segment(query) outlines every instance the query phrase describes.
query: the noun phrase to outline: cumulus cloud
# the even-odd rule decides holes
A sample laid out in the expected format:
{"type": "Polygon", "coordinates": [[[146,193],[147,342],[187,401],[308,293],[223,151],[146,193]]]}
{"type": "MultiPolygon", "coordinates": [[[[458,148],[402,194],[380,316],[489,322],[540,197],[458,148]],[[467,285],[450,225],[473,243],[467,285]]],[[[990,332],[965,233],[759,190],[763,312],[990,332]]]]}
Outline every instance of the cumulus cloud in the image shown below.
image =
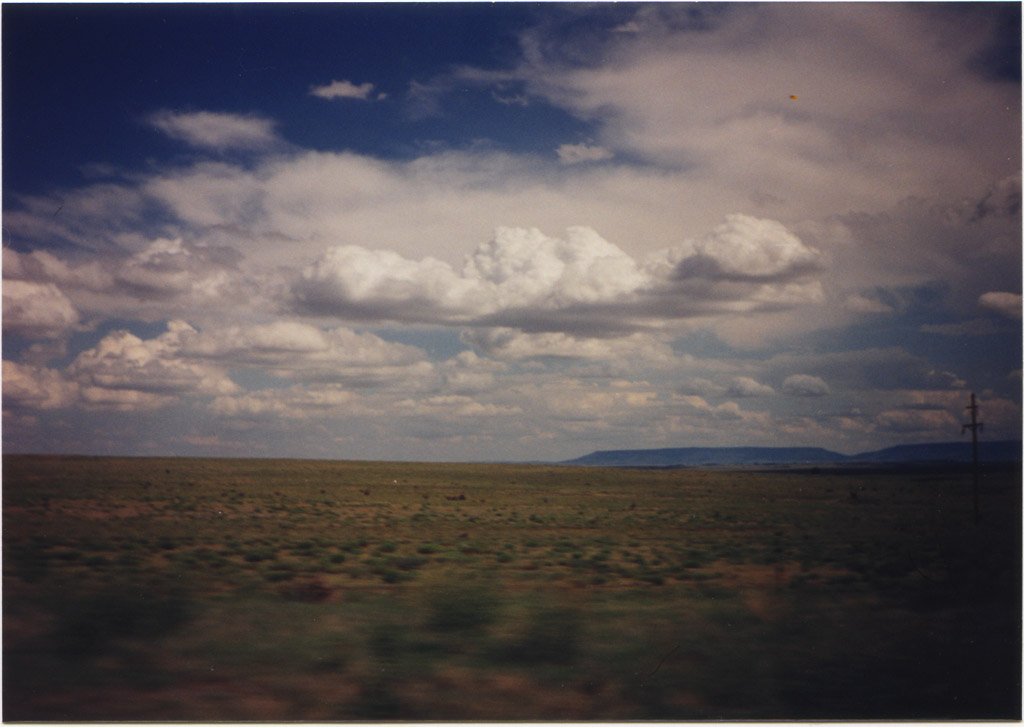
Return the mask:
{"type": "Polygon", "coordinates": [[[285,320],[277,320],[269,323],[249,325],[207,328],[184,341],[179,354],[190,359],[209,361],[223,367],[249,367],[260,368],[279,378],[292,380],[327,383],[340,383],[357,388],[387,385],[397,389],[429,388],[438,384],[439,376],[434,365],[426,360],[423,350],[413,346],[386,341],[370,333],[362,333],[346,328],[322,330],[302,322],[285,320]]]}
{"type": "Polygon", "coordinates": [[[806,246],[784,226],[776,221],[755,218],[745,215],[733,214],[727,216],[726,221],[708,234],[675,251],[674,255],[679,258],[672,276],[677,279],[700,278],[737,281],[783,281],[818,271],[822,268],[821,253],[806,246]]]}
{"type": "MultiPolygon", "coordinates": [[[[399,166],[349,154],[304,153],[274,158],[256,172],[224,163],[204,162],[143,179],[144,198],[170,214],[180,234],[148,237],[138,232],[135,207],[103,218],[115,228],[92,235],[93,240],[108,234],[110,245],[130,250],[78,266],[34,253],[18,260],[35,281],[57,282],[79,310],[122,315],[128,311],[198,320],[210,318],[213,311],[256,307],[268,313],[285,289],[298,310],[308,315],[330,315],[350,320],[414,322],[518,328],[532,332],[560,331],[573,335],[629,334],[640,328],[678,327],[699,319],[707,326],[723,316],[794,309],[823,302],[824,294],[817,280],[823,257],[777,222],[734,214],[711,232],[650,255],[631,255],[590,227],[570,226],[563,237],[551,237],[534,228],[501,227],[464,256],[460,265],[430,256],[413,256],[377,243],[378,239],[414,247],[413,227],[427,246],[450,249],[452,216],[477,215],[510,198],[495,186],[502,176],[532,185],[527,168],[503,155],[440,154],[399,166]],[[436,196],[439,188],[459,189],[458,201],[445,201],[436,196]],[[313,260],[295,275],[288,270],[303,260],[313,260]],[[402,216],[387,211],[401,204],[402,216]]],[[[605,201],[580,214],[609,220],[627,244],[652,235],[623,223],[636,215],[615,215],[615,205],[647,184],[626,172],[612,171],[605,201]]],[[[512,206],[546,210],[559,206],[532,191],[522,200],[512,195],[512,206]]]]}
{"type": "Polygon", "coordinates": [[[499,385],[496,377],[507,371],[507,367],[505,363],[489,358],[482,358],[472,351],[467,350],[461,352],[454,357],[442,363],[439,368],[443,377],[443,388],[453,393],[462,395],[479,394],[492,391],[499,385]]]}
{"type": "Polygon", "coordinates": [[[294,289],[298,304],[312,312],[407,321],[468,322],[518,308],[556,309],[572,305],[613,302],[631,294],[646,281],[631,258],[587,228],[570,228],[567,240],[547,237],[537,230],[499,228],[491,240],[478,247],[459,274],[448,264],[432,258],[414,261],[387,250],[371,250],[356,246],[334,247],[305,271],[294,289]]]}
{"type": "Polygon", "coordinates": [[[600,146],[594,146],[585,144],[564,144],[558,147],[556,152],[560,161],[565,164],[576,164],[586,162],[604,161],[613,158],[614,154],[610,151],[600,146]]]}
{"type": "Polygon", "coordinates": [[[988,292],[981,295],[978,302],[982,307],[995,312],[1004,317],[1020,320],[1022,316],[1022,298],[1020,294],[1005,292],[988,292]]]}
{"type": "MultiPolygon", "coordinates": [[[[625,8],[615,14],[616,32],[572,34],[546,23],[523,33],[521,60],[498,70],[460,68],[409,86],[426,111],[441,112],[449,92],[469,84],[527,112],[545,102],[578,117],[570,136],[519,155],[487,141],[401,160],[288,147],[269,118],[210,112],[160,112],[148,118],[152,127],[199,150],[276,153],[152,164],[137,173],[48,194],[8,197],[4,232],[27,254],[4,249],[4,326],[34,340],[4,367],[5,405],[22,413],[71,407],[123,411],[177,405],[243,433],[294,430],[332,457],[346,425],[346,452],[393,457],[393,442],[447,438],[445,451],[421,445],[416,456],[507,456],[504,444],[476,450],[484,438],[519,443],[525,459],[558,452],[566,440],[607,447],[636,441],[736,443],[764,438],[823,443],[897,434],[939,436],[947,414],[958,422],[968,373],[897,347],[829,352],[832,346],[863,347],[842,326],[879,313],[872,323],[953,335],[972,331],[979,307],[1020,320],[1020,295],[1020,272],[1019,84],[979,78],[969,62],[990,39],[993,20],[981,12],[965,25],[917,5],[749,5],[706,10],[659,3],[625,8]],[[31,364],[54,359],[68,333],[112,318],[154,322],[182,319],[158,337],[112,332],[60,371],[31,364]],[[414,341],[438,334],[443,355],[390,341],[383,331],[412,323],[414,341]],[[787,345],[779,332],[802,334],[819,328],[835,332],[825,341],[802,337],[800,352],[770,356],[787,345]],[[782,415],[801,406],[789,396],[825,396],[813,416],[782,415]]],[[[325,101],[382,99],[374,84],[337,80],[307,90],[325,101]]],[[[1010,323],[989,315],[986,330],[1006,331],[1010,323]]]]}
{"type": "Polygon", "coordinates": [[[462,334],[462,339],[491,357],[514,361],[541,358],[614,361],[640,363],[646,366],[668,366],[676,361],[670,345],[650,334],[639,333],[613,338],[578,337],[561,332],[527,333],[511,328],[482,328],[469,330],[462,334]]]}
{"type": "Polygon", "coordinates": [[[721,220],[723,205],[747,206],[738,196],[723,199],[693,190],[688,176],[635,165],[555,164],[538,157],[507,154],[484,148],[459,151],[439,151],[407,161],[385,161],[351,153],[290,150],[287,154],[267,155],[244,165],[207,160],[143,173],[124,184],[94,184],[52,196],[24,198],[24,209],[5,209],[5,227],[20,238],[49,242],[56,238],[80,248],[136,251],[134,236],[181,238],[203,243],[233,235],[249,260],[263,264],[291,264],[312,259],[330,244],[357,244],[371,249],[383,247],[415,260],[429,253],[455,265],[499,224],[558,230],[584,223],[638,259],[677,240],[702,233],[721,220]],[[157,234],[150,235],[146,217],[156,210],[163,221],[157,234]]]}
{"type": "Polygon", "coordinates": [[[873,314],[890,313],[895,310],[891,306],[872,298],[859,294],[852,294],[847,297],[843,304],[844,308],[855,313],[866,313],[873,314]]]}
{"type": "Polygon", "coordinates": [[[5,359],[2,363],[3,405],[5,409],[48,410],[65,408],[72,405],[78,398],[78,384],[66,378],[58,370],[21,364],[5,359]]]}
{"type": "Polygon", "coordinates": [[[765,362],[764,368],[779,378],[785,378],[792,369],[802,370],[815,378],[829,381],[838,389],[846,391],[943,390],[957,390],[965,386],[965,382],[955,373],[938,368],[926,358],[911,353],[899,347],[888,347],[835,352],[790,354],[777,355],[765,362]]]}
{"type": "MultiPolygon", "coordinates": [[[[704,313],[746,312],[821,302],[822,295],[811,280],[792,280],[810,267],[817,254],[763,219],[738,216],[694,246],[684,239],[671,247],[673,258],[649,270],[650,251],[680,239],[679,214],[672,213],[680,179],[637,168],[610,169],[603,172],[567,169],[565,178],[551,177],[527,159],[498,154],[442,153],[403,163],[387,163],[356,155],[305,152],[270,158],[249,169],[225,163],[202,162],[141,179],[142,206],[155,205],[175,222],[163,239],[182,240],[184,246],[243,249],[248,270],[290,266],[313,259],[313,269],[299,287],[306,309],[343,310],[361,320],[408,320],[412,308],[417,320],[458,321],[464,306],[496,315],[489,325],[517,325],[512,310],[494,298],[482,270],[484,255],[523,256],[532,247],[538,251],[538,275],[564,255],[596,254],[622,270],[620,288],[642,288],[642,276],[661,283],[684,258],[700,253],[714,268],[707,275],[674,282],[686,291],[668,292],[628,311],[596,310],[614,279],[595,270],[585,276],[600,287],[571,301],[570,270],[533,328],[566,327],[573,319],[601,328],[655,325],[704,313]],[[546,220],[593,219],[602,227],[588,226],[592,240],[572,231],[559,243],[532,243],[527,233],[498,233],[492,241],[501,250],[474,250],[467,242],[487,239],[492,219],[519,219],[527,209],[529,217],[546,220]],[[369,270],[404,266],[391,253],[414,264],[396,272],[398,292],[358,291],[331,271],[347,261],[369,270]],[[465,244],[465,254],[478,258],[479,274],[468,273],[456,253],[465,244]],[[452,255],[429,270],[425,248],[452,255]],[[600,250],[597,238],[616,241],[613,254],[600,250]],[[649,209],[637,216],[634,201],[641,196],[649,209]],[[590,307],[585,317],[567,309],[573,305],[590,307]],[[422,306],[407,305],[419,292],[422,306]],[[488,223],[478,238],[474,236],[485,219],[488,223]],[[397,311],[381,311],[389,302],[397,311]],[[442,297],[437,287],[452,291],[442,297]]],[[[89,238],[140,251],[154,242],[134,232],[140,212],[133,208],[104,216],[89,238]]],[[[122,278],[137,289],[168,290],[177,280],[165,266],[155,280],[150,269],[132,270],[122,278]]],[[[258,291],[252,289],[231,293],[241,301],[258,291]]],[[[513,285],[505,284],[500,289],[509,300],[513,285]]],[[[173,314],[191,318],[194,314],[178,308],[173,314]]],[[[590,265],[582,257],[568,266],[590,265]]]]}
{"type": "Polygon", "coordinates": [[[599,143],[613,151],[642,156],[655,164],[686,166],[708,176],[726,178],[753,198],[771,193],[785,209],[874,208],[897,196],[959,184],[966,170],[991,178],[1013,168],[1002,146],[1006,138],[1019,138],[1019,101],[1011,84],[986,83],[971,71],[971,62],[999,30],[997,16],[977,17],[965,25],[911,6],[885,4],[866,8],[827,3],[800,6],[754,5],[706,15],[695,23],[688,7],[666,7],[653,14],[638,5],[633,18],[618,24],[633,29],[578,43],[549,26],[536,27],[522,36],[523,61],[512,73],[531,93],[586,119],[605,118],[599,143]],[[966,147],[952,128],[975,128],[983,141],[966,147]],[[991,108],[1008,109],[1009,113],[989,114],[991,108]],[[829,44],[820,40],[827,28],[829,44]],[[679,73],[681,67],[701,72],[679,73]]]}
{"type": "Polygon", "coordinates": [[[153,339],[143,340],[127,331],[116,331],[107,335],[95,346],[80,353],[68,368],[68,376],[78,382],[83,400],[96,407],[131,408],[137,406],[151,408],[167,404],[182,396],[231,394],[239,391],[239,387],[221,370],[204,364],[185,361],[177,356],[183,339],[195,334],[195,329],[182,321],[171,321],[167,332],[153,339]]]}
{"type": "Polygon", "coordinates": [[[478,308],[472,299],[479,291],[473,281],[462,278],[447,264],[433,258],[414,261],[388,250],[373,250],[353,245],[332,247],[312,265],[306,268],[293,290],[301,308],[314,313],[330,313],[344,317],[417,321],[467,317],[478,308]]]}
{"type": "Polygon", "coordinates": [[[241,270],[241,255],[229,247],[199,244],[180,239],[158,238],[138,241],[140,251],[127,255],[107,255],[82,263],[72,263],[45,251],[35,251],[25,254],[5,250],[4,265],[5,290],[10,282],[11,295],[25,285],[54,286],[67,298],[82,318],[109,317],[165,320],[177,316],[199,319],[216,318],[240,307],[252,311],[266,304],[270,285],[266,277],[241,270]]]}
{"type": "Polygon", "coordinates": [[[789,395],[793,396],[816,397],[828,395],[831,391],[827,383],[819,377],[805,374],[795,374],[787,377],[783,382],[782,387],[783,392],[789,395]]]}
{"type": "Polygon", "coordinates": [[[216,150],[239,149],[258,149],[270,147],[280,142],[275,130],[275,122],[267,118],[206,111],[180,112],[165,110],[149,116],[149,123],[155,128],[172,138],[192,146],[216,150]]]}
{"type": "Polygon", "coordinates": [[[998,181],[974,207],[970,220],[975,221],[991,216],[1010,217],[1019,215],[1021,211],[1022,191],[1022,173],[1018,172],[998,181]]]}
{"type": "Polygon", "coordinates": [[[513,416],[522,413],[521,407],[513,406],[503,406],[492,403],[483,403],[472,397],[456,394],[445,394],[416,399],[403,399],[395,404],[396,409],[404,415],[435,418],[456,419],[503,416],[513,416]]]}
{"type": "Polygon", "coordinates": [[[734,396],[743,397],[755,397],[770,396],[776,393],[772,387],[764,385],[749,377],[741,376],[733,378],[727,389],[727,393],[734,396]]]}
{"type": "Polygon", "coordinates": [[[948,411],[941,409],[904,409],[883,411],[875,417],[877,427],[883,430],[901,433],[929,434],[934,433],[944,433],[954,431],[958,425],[957,421],[948,411]]]}
{"type": "Polygon", "coordinates": [[[112,283],[112,276],[100,262],[94,261],[73,265],[45,250],[34,250],[25,254],[4,247],[3,254],[3,280],[20,280],[55,284],[63,290],[74,289],[100,290],[109,287],[112,283]]]}
{"type": "Polygon", "coordinates": [[[139,298],[187,296],[196,299],[199,303],[210,302],[223,297],[230,288],[241,284],[235,273],[240,256],[235,250],[187,243],[179,239],[156,239],[147,248],[129,258],[114,271],[114,283],[123,290],[133,291],[139,298]]]}
{"type": "Polygon", "coordinates": [[[736,376],[720,381],[713,381],[701,376],[692,376],[687,379],[685,383],[677,388],[677,392],[685,397],[697,397],[701,399],[729,397],[744,398],[764,397],[776,395],[775,389],[770,386],[762,384],[750,376],[736,376]]]}
{"type": "Polygon", "coordinates": [[[990,318],[980,318],[949,324],[924,324],[919,328],[923,332],[955,337],[966,336],[985,336],[1001,332],[999,328],[990,318]]]}
{"type": "Polygon", "coordinates": [[[684,383],[677,387],[676,392],[683,395],[695,395],[704,398],[723,396],[727,392],[727,387],[710,380],[704,377],[696,376],[690,376],[684,383]]]}
{"type": "Polygon", "coordinates": [[[536,229],[499,228],[489,242],[479,246],[466,262],[464,274],[467,278],[481,281],[493,294],[495,309],[526,307],[558,308],[576,304],[594,304],[615,302],[628,298],[647,282],[647,278],[627,254],[589,228],[578,226],[567,229],[566,239],[548,237],[536,229]]]}
{"type": "MultiPolygon", "coordinates": [[[[314,96],[329,100],[340,98],[367,100],[374,89],[374,84],[368,82],[357,85],[347,80],[333,80],[330,84],[311,87],[309,93],[314,96]]],[[[383,98],[383,93],[378,98],[383,98]]]]}
{"type": "Polygon", "coordinates": [[[461,271],[437,259],[410,260],[388,250],[373,250],[353,245],[333,247],[305,271],[291,288],[298,309],[313,314],[354,318],[517,328],[533,333],[556,331],[578,336],[582,332],[618,331],[620,336],[634,328],[663,325],[667,319],[762,310],[779,310],[821,301],[824,295],[815,280],[793,280],[814,271],[818,255],[776,223],[735,215],[708,240],[663,252],[651,262],[641,264],[588,227],[569,227],[565,239],[550,237],[536,229],[502,228],[467,257],[461,271]],[[702,284],[680,284],[675,271],[695,258],[713,261],[713,272],[703,262],[702,284]]]}
{"type": "Polygon", "coordinates": [[[275,389],[251,392],[235,396],[221,396],[214,399],[210,406],[212,412],[225,418],[248,419],[314,419],[332,415],[355,414],[355,405],[359,396],[338,385],[324,385],[316,387],[294,386],[284,389],[275,389]]]}
{"type": "Polygon", "coordinates": [[[974,209],[991,195],[991,191],[980,199],[975,195],[952,201],[929,198],[904,199],[890,209],[878,213],[856,212],[842,215],[823,226],[803,225],[802,234],[829,249],[832,264],[825,279],[833,289],[846,295],[846,308],[856,313],[888,312],[882,309],[887,307],[898,313],[929,306],[933,309],[940,307],[959,316],[976,314],[979,298],[989,291],[1019,291],[1021,264],[1020,234],[1021,226],[1020,211],[974,217],[974,209]]]}
{"type": "Polygon", "coordinates": [[[7,280],[2,287],[3,309],[3,329],[8,332],[15,333],[31,338],[60,338],[71,332],[79,322],[79,316],[71,301],[52,283],[38,283],[21,280],[7,280]]]}
{"type": "Polygon", "coordinates": [[[194,331],[183,344],[182,352],[194,357],[239,363],[258,364],[279,364],[285,361],[326,351],[329,345],[325,336],[319,329],[304,323],[282,320],[246,326],[233,326],[204,330],[202,334],[194,331]]]}
{"type": "Polygon", "coordinates": [[[533,403],[550,415],[563,421],[584,424],[588,426],[600,428],[619,425],[624,421],[632,421],[655,412],[659,405],[659,394],[648,385],[639,382],[611,381],[609,386],[600,386],[572,379],[563,378],[523,391],[533,403]]]}
{"type": "Polygon", "coordinates": [[[710,419],[718,421],[738,421],[744,419],[744,413],[737,403],[729,401],[713,406],[700,396],[694,395],[684,395],[679,398],[679,402],[684,408],[693,410],[710,419]]]}

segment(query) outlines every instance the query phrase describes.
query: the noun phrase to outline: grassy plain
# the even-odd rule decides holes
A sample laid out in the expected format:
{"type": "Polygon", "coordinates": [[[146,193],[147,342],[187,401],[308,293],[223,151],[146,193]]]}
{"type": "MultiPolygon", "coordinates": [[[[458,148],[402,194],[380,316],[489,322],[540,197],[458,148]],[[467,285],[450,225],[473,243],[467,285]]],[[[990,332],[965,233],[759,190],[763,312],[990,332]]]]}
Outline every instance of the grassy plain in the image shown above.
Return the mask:
{"type": "Polygon", "coordinates": [[[535,466],[194,459],[127,459],[6,455],[3,459],[4,720],[435,720],[515,720],[967,718],[1020,718],[1021,481],[1019,467],[984,471],[981,525],[973,524],[970,472],[958,470],[625,470],[535,466]]]}

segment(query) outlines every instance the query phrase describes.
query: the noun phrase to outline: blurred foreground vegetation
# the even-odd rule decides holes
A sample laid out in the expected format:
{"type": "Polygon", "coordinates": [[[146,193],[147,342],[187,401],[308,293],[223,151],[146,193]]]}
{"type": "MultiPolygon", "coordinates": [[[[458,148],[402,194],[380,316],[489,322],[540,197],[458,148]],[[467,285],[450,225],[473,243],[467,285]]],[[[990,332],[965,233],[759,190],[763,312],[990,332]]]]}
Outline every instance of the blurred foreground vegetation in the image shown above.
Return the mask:
{"type": "Polygon", "coordinates": [[[534,466],[188,459],[129,459],[8,455],[3,458],[4,720],[320,720],[925,719],[1020,719],[1021,593],[1021,468],[985,469],[980,525],[973,522],[969,469],[867,470],[624,470],[534,466]]]}

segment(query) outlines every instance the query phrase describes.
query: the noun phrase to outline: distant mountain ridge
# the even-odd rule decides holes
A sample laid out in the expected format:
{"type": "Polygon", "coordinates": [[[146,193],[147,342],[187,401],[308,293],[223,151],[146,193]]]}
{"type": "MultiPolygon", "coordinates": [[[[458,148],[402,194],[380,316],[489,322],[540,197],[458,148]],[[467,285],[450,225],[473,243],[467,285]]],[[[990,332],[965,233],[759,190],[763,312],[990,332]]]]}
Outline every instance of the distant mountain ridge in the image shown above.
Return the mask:
{"type": "MultiPolygon", "coordinates": [[[[972,461],[971,442],[952,442],[902,445],[851,455],[846,455],[822,448],[808,447],[695,447],[596,451],[582,457],[562,462],[567,465],[625,467],[662,467],[820,464],[947,462],[968,462],[972,461]]],[[[1021,461],[1022,441],[979,441],[979,459],[984,462],[1010,462],[1021,461]]]]}

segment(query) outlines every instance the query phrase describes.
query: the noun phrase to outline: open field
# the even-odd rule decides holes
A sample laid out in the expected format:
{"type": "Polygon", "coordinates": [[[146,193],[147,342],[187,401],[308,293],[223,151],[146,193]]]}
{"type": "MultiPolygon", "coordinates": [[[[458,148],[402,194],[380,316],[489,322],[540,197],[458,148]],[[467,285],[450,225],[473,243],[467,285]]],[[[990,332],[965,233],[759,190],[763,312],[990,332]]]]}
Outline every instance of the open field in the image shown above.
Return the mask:
{"type": "Polygon", "coordinates": [[[974,525],[968,470],[629,470],[497,465],[8,456],[3,458],[4,720],[525,720],[909,718],[1020,718],[1021,481],[1019,467],[984,471],[981,526],[974,525]]]}

